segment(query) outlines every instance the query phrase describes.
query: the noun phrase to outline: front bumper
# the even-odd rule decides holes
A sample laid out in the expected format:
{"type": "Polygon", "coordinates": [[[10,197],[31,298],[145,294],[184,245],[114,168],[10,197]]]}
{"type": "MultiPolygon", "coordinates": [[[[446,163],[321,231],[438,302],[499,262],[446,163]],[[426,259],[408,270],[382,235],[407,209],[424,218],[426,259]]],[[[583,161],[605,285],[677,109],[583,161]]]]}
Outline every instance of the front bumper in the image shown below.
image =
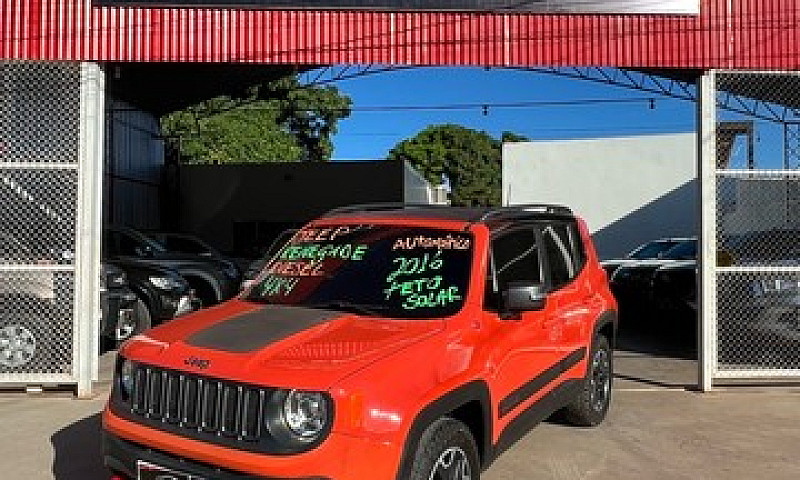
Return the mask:
{"type": "MultiPolygon", "coordinates": [[[[243,472],[238,472],[221,468],[179,457],[138,444],[123,439],[104,431],[102,437],[104,457],[104,465],[114,473],[123,475],[131,479],[137,479],[137,461],[142,460],[146,462],[204,479],[229,480],[253,477],[243,472]]],[[[295,477],[296,480],[331,480],[326,477],[295,477]]],[[[279,477],[259,477],[276,479],[279,477]]],[[[285,477],[281,480],[290,480],[285,477]]]]}
{"type": "Polygon", "coordinates": [[[291,480],[389,480],[395,478],[401,452],[393,443],[372,441],[357,437],[332,432],[323,444],[311,451],[294,455],[269,455],[238,450],[191,439],[147,427],[121,418],[106,409],[103,415],[104,457],[105,466],[114,471],[136,479],[136,461],[140,460],[207,479],[230,479],[257,478],[291,480]]]}

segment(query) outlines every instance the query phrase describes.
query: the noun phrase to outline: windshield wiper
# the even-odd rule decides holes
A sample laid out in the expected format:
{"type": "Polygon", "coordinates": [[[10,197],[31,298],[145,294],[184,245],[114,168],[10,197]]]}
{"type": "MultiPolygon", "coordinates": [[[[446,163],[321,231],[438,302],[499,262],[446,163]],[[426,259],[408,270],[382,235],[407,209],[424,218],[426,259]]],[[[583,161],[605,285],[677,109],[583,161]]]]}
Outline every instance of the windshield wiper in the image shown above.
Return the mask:
{"type": "Polygon", "coordinates": [[[354,313],[371,316],[381,316],[381,312],[387,311],[388,307],[383,305],[369,305],[353,303],[345,301],[332,301],[330,302],[326,302],[307,305],[301,305],[304,307],[318,309],[329,309],[354,313]]]}

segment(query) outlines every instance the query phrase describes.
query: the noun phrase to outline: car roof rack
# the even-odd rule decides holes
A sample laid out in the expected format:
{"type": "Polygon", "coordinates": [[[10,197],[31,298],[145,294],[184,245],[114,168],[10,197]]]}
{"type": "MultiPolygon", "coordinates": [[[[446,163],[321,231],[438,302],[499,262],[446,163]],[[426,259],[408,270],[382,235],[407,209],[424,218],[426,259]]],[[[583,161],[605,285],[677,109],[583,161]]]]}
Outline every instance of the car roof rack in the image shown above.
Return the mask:
{"type": "Polygon", "coordinates": [[[531,215],[546,215],[573,216],[572,210],[566,206],[553,204],[523,204],[519,205],[489,208],[484,214],[474,221],[476,223],[484,222],[490,220],[500,220],[527,217],[531,215]]]}
{"type": "Polygon", "coordinates": [[[434,211],[438,210],[445,211],[459,211],[459,218],[470,223],[479,223],[489,221],[497,221],[527,218],[533,215],[573,216],[573,212],[567,206],[551,204],[529,204],[498,207],[454,207],[447,205],[440,205],[394,202],[378,203],[359,204],[335,208],[325,213],[322,217],[360,213],[403,210],[434,211]]]}
{"type": "Polygon", "coordinates": [[[323,216],[330,216],[344,214],[364,212],[375,212],[391,210],[414,209],[422,209],[447,208],[451,206],[447,205],[437,205],[397,202],[383,202],[379,203],[372,203],[356,204],[334,208],[326,212],[323,216]]]}

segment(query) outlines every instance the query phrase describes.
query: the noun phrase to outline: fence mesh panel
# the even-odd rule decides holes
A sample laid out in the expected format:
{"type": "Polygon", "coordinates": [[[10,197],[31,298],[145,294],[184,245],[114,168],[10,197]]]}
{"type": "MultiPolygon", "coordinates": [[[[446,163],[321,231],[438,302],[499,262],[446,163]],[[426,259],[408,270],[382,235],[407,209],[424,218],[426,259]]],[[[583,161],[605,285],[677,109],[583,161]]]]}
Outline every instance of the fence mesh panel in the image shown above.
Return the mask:
{"type": "Polygon", "coordinates": [[[775,73],[731,73],[718,73],[717,163],[716,188],[718,264],[716,268],[717,317],[716,322],[716,374],[720,378],[794,377],[800,375],[800,172],[797,158],[800,151],[800,132],[797,127],[800,102],[799,75],[775,73]]]}
{"type": "Polygon", "coordinates": [[[80,70],[77,64],[59,63],[3,62],[0,66],[0,383],[46,383],[73,380],[74,283],[74,261],[79,149],[80,91],[80,70]]]}

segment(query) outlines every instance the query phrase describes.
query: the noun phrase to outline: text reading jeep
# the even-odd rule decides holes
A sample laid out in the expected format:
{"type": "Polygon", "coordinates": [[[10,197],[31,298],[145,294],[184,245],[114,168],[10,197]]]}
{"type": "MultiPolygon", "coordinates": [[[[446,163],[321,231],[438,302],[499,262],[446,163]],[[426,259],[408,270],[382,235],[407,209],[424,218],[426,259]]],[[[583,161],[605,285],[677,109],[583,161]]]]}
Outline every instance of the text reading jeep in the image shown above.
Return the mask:
{"type": "Polygon", "coordinates": [[[476,479],[492,459],[542,419],[562,408],[566,420],[588,427],[602,422],[610,403],[616,306],[584,225],[567,208],[548,205],[481,209],[378,205],[338,209],[298,230],[242,296],[210,309],[187,315],[131,339],[120,351],[112,394],[103,416],[105,463],[116,478],[220,479],[249,477],[291,479],[476,479]]]}

